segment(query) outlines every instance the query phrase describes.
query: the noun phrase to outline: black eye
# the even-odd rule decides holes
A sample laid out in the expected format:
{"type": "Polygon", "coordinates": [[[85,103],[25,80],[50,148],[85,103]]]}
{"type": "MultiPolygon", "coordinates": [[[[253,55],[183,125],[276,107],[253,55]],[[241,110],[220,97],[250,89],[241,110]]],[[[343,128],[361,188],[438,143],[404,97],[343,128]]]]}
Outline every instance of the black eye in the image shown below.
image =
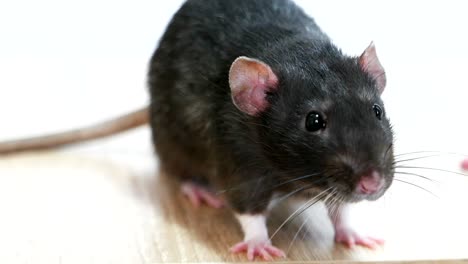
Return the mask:
{"type": "Polygon", "coordinates": [[[376,104],[374,104],[373,107],[373,109],[377,118],[380,120],[382,119],[382,116],[383,112],[380,106],[376,104]]]}
{"type": "Polygon", "coordinates": [[[311,132],[315,132],[325,128],[326,127],[326,123],[321,114],[317,112],[310,112],[307,117],[306,120],[306,129],[311,132]]]}

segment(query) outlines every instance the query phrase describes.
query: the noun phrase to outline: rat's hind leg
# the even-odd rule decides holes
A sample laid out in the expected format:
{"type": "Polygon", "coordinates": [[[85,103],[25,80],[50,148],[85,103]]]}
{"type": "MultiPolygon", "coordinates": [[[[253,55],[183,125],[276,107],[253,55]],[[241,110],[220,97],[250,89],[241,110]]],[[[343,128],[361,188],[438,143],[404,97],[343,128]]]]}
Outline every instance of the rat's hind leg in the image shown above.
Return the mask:
{"type": "Polygon", "coordinates": [[[188,198],[194,207],[199,207],[203,203],[211,207],[216,208],[220,208],[224,206],[224,200],[219,196],[214,193],[208,186],[194,182],[196,181],[186,180],[181,184],[181,190],[184,195],[188,198]]]}
{"type": "Polygon", "coordinates": [[[199,207],[202,203],[214,208],[220,208],[224,206],[224,202],[221,196],[215,194],[206,178],[201,176],[197,177],[193,175],[203,175],[204,170],[195,164],[198,162],[193,162],[193,160],[185,155],[184,151],[179,149],[177,145],[173,145],[171,152],[160,152],[160,160],[161,168],[166,174],[175,179],[180,185],[180,189],[183,195],[187,197],[194,207],[199,207]]]}
{"type": "MultiPolygon", "coordinates": [[[[164,161],[162,165],[164,171],[170,176],[175,178],[180,185],[180,190],[183,195],[187,197],[194,207],[198,207],[204,204],[214,208],[219,208],[223,207],[225,203],[221,196],[216,194],[207,181],[202,177],[195,177],[192,175],[199,175],[194,167],[186,168],[182,167],[180,164],[176,165],[172,163],[166,159],[160,159],[164,161]]],[[[189,164],[188,160],[185,164],[189,164]]]]}

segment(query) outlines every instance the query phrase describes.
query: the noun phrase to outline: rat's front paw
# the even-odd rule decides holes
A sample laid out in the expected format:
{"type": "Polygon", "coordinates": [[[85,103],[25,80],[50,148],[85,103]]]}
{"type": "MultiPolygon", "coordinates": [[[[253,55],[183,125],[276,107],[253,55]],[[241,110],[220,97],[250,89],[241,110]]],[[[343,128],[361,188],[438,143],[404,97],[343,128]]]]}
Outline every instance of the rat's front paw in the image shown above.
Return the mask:
{"type": "Polygon", "coordinates": [[[341,228],[336,230],[335,237],[335,241],[339,243],[343,243],[345,245],[350,248],[355,247],[353,246],[358,245],[373,249],[380,245],[384,244],[384,240],[382,239],[375,238],[364,236],[362,236],[356,232],[352,229],[348,228],[341,228]]]}
{"type": "Polygon", "coordinates": [[[241,242],[232,247],[231,250],[232,253],[236,253],[247,252],[247,257],[251,262],[257,256],[263,259],[268,261],[273,260],[273,257],[285,257],[285,253],[280,249],[274,246],[268,241],[261,241],[263,242],[249,240],[251,241],[247,241],[241,242]]]}

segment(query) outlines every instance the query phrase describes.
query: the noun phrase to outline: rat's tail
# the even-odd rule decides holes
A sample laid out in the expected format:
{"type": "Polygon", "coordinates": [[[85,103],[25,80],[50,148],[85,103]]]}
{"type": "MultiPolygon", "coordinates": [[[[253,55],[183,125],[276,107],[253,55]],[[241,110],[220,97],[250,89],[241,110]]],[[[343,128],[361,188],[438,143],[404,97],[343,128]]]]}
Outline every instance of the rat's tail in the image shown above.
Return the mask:
{"type": "Polygon", "coordinates": [[[145,124],[149,123],[149,110],[147,106],[145,108],[132,112],[128,114],[87,127],[48,135],[24,139],[10,141],[0,142],[0,154],[24,151],[44,149],[91,140],[119,133],[145,124]]]}

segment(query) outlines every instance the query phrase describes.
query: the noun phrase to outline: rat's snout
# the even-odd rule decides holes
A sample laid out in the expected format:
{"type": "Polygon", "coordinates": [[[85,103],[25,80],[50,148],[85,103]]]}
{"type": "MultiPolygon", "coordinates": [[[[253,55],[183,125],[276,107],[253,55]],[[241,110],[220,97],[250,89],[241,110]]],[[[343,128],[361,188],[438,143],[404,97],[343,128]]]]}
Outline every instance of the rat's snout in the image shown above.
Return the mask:
{"type": "Polygon", "coordinates": [[[366,195],[372,195],[377,193],[380,192],[384,185],[384,180],[381,174],[375,170],[371,170],[371,171],[363,175],[362,175],[357,184],[356,189],[355,191],[359,194],[366,195]]]}

